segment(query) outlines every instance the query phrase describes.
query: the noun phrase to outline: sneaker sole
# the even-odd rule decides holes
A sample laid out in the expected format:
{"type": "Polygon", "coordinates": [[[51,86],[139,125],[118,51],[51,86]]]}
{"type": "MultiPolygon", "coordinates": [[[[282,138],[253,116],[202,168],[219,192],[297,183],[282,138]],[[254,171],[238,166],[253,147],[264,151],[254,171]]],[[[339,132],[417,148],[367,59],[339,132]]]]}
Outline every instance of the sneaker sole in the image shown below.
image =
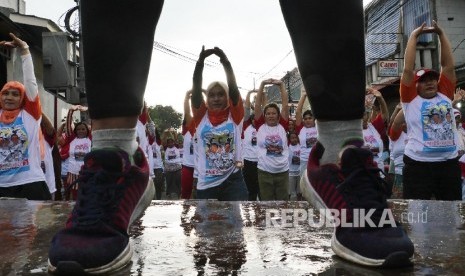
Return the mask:
{"type": "MultiPolygon", "coordinates": [[[[391,253],[386,259],[372,259],[364,257],[349,249],[344,246],[337,241],[335,232],[336,228],[334,226],[334,229],[331,241],[331,246],[334,253],[342,258],[358,264],[375,267],[401,267],[410,266],[413,264],[412,259],[405,251],[391,253]]],[[[316,208],[321,209],[327,209],[327,206],[312,186],[308,178],[306,169],[305,169],[300,181],[300,188],[305,199],[316,208]]],[[[326,220],[331,220],[331,216],[326,216],[326,220]]],[[[324,213],[328,215],[329,211],[324,213]]]]}
{"type": "MultiPolygon", "coordinates": [[[[311,185],[307,175],[307,169],[305,169],[302,176],[300,180],[300,187],[303,197],[314,207],[318,209],[328,209],[325,203],[314,189],[312,185],[311,185]]],[[[331,217],[326,215],[326,219],[330,219],[331,217]]],[[[326,211],[325,214],[327,213],[326,211]]]]}
{"type": "MultiPolygon", "coordinates": [[[[72,261],[63,261],[58,264],[57,267],[53,266],[50,262],[48,259],[48,268],[49,272],[54,274],[58,273],[62,275],[70,275],[89,274],[93,275],[104,274],[122,269],[124,267],[130,262],[133,254],[131,246],[129,241],[125,248],[120,254],[120,255],[111,262],[105,265],[95,268],[83,269],[79,263],[72,261]]],[[[140,199],[137,204],[134,211],[131,216],[127,230],[128,232],[130,227],[134,221],[141,217],[144,212],[150,204],[153,198],[155,193],[155,189],[151,178],[149,178],[149,181],[145,191],[140,199]]]]}
{"type": "Polygon", "coordinates": [[[103,266],[95,268],[83,269],[79,263],[72,261],[62,261],[55,268],[50,262],[48,259],[48,271],[53,274],[66,275],[83,275],[88,274],[92,275],[107,274],[121,269],[125,267],[131,260],[133,252],[129,242],[121,254],[111,262],[103,266]]]}
{"type": "Polygon", "coordinates": [[[347,248],[338,242],[334,233],[331,241],[332,249],[335,253],[337,255],[342,258],[358,264],[367,266],[376,267],[384,267],[389,268],[400,267],[404,267],[413,265],[412,259],[405,251],[394,252],[390,254],[384,259],[373,259],[362,256],[358,254],[347,248]]]}
{"type": "Polygon", "coordinates": [[[134,211],[131,216],[129,222],[127,231],[129,231],[129,227],[131,226],[133,222],[142,216],[144,212],[151,203],[153,199],[155,194],[155,190],[153,182],[151,178],[149,176],[149,179],[148,184],[144,193],[137,204],[134,211]]]}

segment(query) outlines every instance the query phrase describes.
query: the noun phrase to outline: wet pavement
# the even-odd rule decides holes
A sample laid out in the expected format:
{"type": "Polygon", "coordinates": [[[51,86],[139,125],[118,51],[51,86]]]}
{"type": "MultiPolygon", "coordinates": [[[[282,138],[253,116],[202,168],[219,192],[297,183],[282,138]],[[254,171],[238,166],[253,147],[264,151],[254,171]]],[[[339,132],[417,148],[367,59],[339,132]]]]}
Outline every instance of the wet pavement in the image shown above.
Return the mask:
{"type": "MultiPolygon", "coordinates": [[[[134,252],[132,263],[114,275],[465,275],[465,206],[464,202],[416,201],[390,200],[395,219],[402,222],[415,245],[414,266],[403,269],[371,269],[346,262],[335,256],[330,247],[331,229],[312,207],[305,202],[228,202],[206,201],[153,201],[143,217],[131,227],[130,234],[134,252]]],[[[49,243],[55,232],[63,227],[73,203],[31,201],[16,199],[0,199],[0,275],[47,275],[47,258],[49,243]]]]}

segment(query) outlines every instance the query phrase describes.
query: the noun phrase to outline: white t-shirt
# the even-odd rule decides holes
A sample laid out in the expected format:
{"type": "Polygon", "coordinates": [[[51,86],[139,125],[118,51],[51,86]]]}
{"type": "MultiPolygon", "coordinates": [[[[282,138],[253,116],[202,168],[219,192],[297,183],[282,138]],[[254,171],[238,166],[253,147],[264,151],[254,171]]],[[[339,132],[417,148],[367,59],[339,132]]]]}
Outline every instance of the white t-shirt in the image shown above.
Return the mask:
{"type": "Polygon", "coordinates": [[[408,141],[405,150],[405,154],[409,157],[417,161],[426,162],[437,162],[444,161],[455,158],[458,154],[457,141],[457,131],[455,125],[455,119],[453,115],[451,100],[439,91],[435,97],[428,99],[417,96],[409,103],[402,103],[408,130],[408,141]]]}
{"type": "Polygon", "coordinates": [[[52,149],[53,149],[48,142],[47,142],[43,139],[40,140],[44,148],[44,160],[43,160],[45,167],[45,173],[46,183],[50,192],[50,193],[54,193],[56,191],[55,172],[53,164],[52,149]]]}
{"type": "Polygon", "coordinates": [[[153,168],[156,169],[163,169],[163,163],[160,146],[158,145],[156,141],[152,144],[152,152],[153,168]]]}
{"type": "Polygon", "coordinates": [[[258,156],[258,160],[257,169],[271,173],[281,173],[289,170],[289,150],[286,130],[280,123],[275,126],[269,126],[261,119],[257,122],[258,130],[257,134],[258,156]]]}
{"type": "Polygon", "coordinates": [[[402,171],[404,166],[403,158],[405,149],[407,142],[408,137],[406,133],[402,131],[398,139],[394,141],[390,140],[391,149],[390,156],[391,154],[391,159],[394,164],[395,174],[398,174],[403,175],[402,171]]]}
{"type": "Polygon", "coordinates": [[[0,187],[8,187],[40,181],[45,181],[45,176],[41,167],[41,159],[39,139],[40,120],[36,120],[27,112],[23,109],[12,124],[4,124],[0,123],[0,187]]]}
{"type": "MultiPolygon", "coordinates": [[[[26,89],[25,100],[30,102],[20,112],[13,122],[8,124],[0,122],[0,187],[10,187],[34,182],[45,181],[45,176],[41,167],[41,160],[39,138],[40,121],[42,112],[38,95],[38,89],[34,73],[34,69],[31,54],[20,56],[22,63],[23,75],[24,79],[23,83],[26,89]]],[[[3,111],[0,108],[0,115],[3,111]]]]}
{"type": "Polygon", "coordinates": [[[301,151],[301,146],[300,144],[292,145],[293,144],[289,145],[289,176],[299,176],[300,174],[301,151]]]}
{"type": "Polygon", "coordinates": [[[380,135],[374,126],[370,123],[368,123],[367,129],[363,129],[364,145],[364,146],[372,151],[375,163],[376,161],[379,169],[380,168],[383,172],[384,170],[384,160],[380,159],[383,153],[383,142],[380,135]]]}
{"type": "Polygon", "coordinates": [[[198,139],[196,144],[194,144],[198,153],[197,172],[198,179],[197,190],[203,190],[217,186],[224,182],[231,174],[238,171],[235,165],[235,161],[242,160],[242,154],[241,135],[243,120],[236,124],[230,114],[227,120],[216,126],[212,125],[208,118],[208,114],[205,114],[198,125],[196,132],[198,139]]]}
{"type": "Polygon", "coordinates": [[[75,137],[70,143],[69,154],[68,172],[74,174],[78,175],[81,168],[81,167],[84,163],[84,159],[85,155],[91,151],[91,140],[87,137],[83,138],[79,138],[75,137]]]}
{"type": "Polygon", "coordinates": [[[180,152],[179,149],[174,146],[170,147],[166,147],[165,150],[165,171],[170,172],[176,171],[181,169],[182,165],[182,160],[180,156],[180,152]]]}
{"type": "Polygon", "coordinates": [[[244,131],[244,138],[242,139],[243,153],[243,157],[244,159],[249,161],[256,162],[258,161],[257,154],[257,131],[254,126],[251,123],[244,131]]]}
{"type": "Polygon", "coordinates": [[[317,129],[316,127],[312,127],[308,128],[304,126],[300,129],[299,134],[299,139],[301,148],[300,153],[300,157],[301,161],[306,162],[308,161],[309,155],[312,148],[316,143],[317,141],[317,129]]]}
{"type": "Polygon", "coordinates": [[[190,131],[187,131],[183,136],[184,140],[183,141],[183,150],[182,161],[182,165],[190,167],[194,167],[194,150],[193,137],[190,131]]]}

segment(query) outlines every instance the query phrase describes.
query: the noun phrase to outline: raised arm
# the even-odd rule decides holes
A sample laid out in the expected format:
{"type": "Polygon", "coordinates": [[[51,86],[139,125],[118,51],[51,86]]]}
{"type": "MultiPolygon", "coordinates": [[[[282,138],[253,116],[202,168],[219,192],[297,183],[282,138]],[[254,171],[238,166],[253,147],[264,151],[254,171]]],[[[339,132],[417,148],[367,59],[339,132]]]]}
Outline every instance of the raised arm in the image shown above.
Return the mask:
{"type": "Polygon", "coordinates": [[[73,135],[73,126],[72,128],[73,120],[73,113],[78,110],[83,112],[88,110],[88,108],[84,106],[78,105],[72,105],[69,110],[67,115],[66,124],[66,134],[69,138],[70,137],[73,135]]]}
{"type": "Polygon", "coordinates": [[[237,84],[235,76],[230,62],[223,51],[219,48],[218,47],[214,47],[213,52],[220,58],[220,62],[222,63],[226,76],[229,89],[229,97],[234,105],[237,105],[238,102],[240,97],[240,93],[237,84]]]}
{"type": "Polygon", "coordinates": [[[257,120],[262,116],[263,112],[262,105],[263,99],[265,96],[264,90],[265,86],[270,80],[263,80],[260,85],[256,95],[255,104],[254,110],[255,120],[257,120]]]}
{"type": "Polygon", "coordinates": [[[193,80],[192,95],[191,99],[193,108],[197,109],[201,107],[200,106],[202,102],[202,77],[204,65],[204,60],[213,53],[213,49],[207,49],[206,51],[204,46],[202,46],[202,49],[199,55],[199,58],[196,64],[193,76],[193,80]]]}
{"type": "Polygon", "coordinates": [[[191,109],[191,104],[192,90],[190,90],[186,92],[186,93],[184,101],[184,120],[183,124],[187,126],[191,121],[192,120],[191,109]]]}
{"type": "Polygon", "coordinates": [[[391,116],[390,115],[390,119],[388,125],[388,130],[391,127],[397,115],[401,110],[402,112],[402,104],[399,102],[396,106],[391,116]]]}
{"type": "Polygon", "coordinates": [[[251,102],[250,98],[252,93],[256,93],[258,91],[254,90],[252,90],[248,92],[244,103],[244,118],[249,118],[251,113],[251,109],[253,109],[252,105],[251,107],[251,102]]]}
{"type": "Polygon", "coordinates": [[[375,97],[379,104],[380,108],[381,116],[383,120],[383,122],[387,123],[389,118],[389,113],[386,102],[385,101],[380,91],[377,90],[370,87],[371,88],[367,88],[367,91],[375,96],[375,97]]]}
{"type": "Polygon", "coordinates": [[[404,58],[404,65],[402,74],[401,81],[404,85],[410,85],[414,79],[414,74],[416,54],[417,42],[418,38],[421,34],[426,33],[427,28],[425,22],[421,26],[412,31],[409,37],[405,51],[404,58]]]}
{"type": "Polygon", "coordinates": [[[404,124],[405,124],[405,119],[404,114],[401,108],[400,110],[396,115],[393,121],[391,128],[394,130],[400,130],[402,129],[404,124]]]}
{"type": "Polygon", "coordinates": [[[301,93],[301,97],[300,97],[296,111],[296,126],[298,126],[302,123],[303,119],[302,117],[303,111],[302,113],[304,103],[306,98],[307,98],[307,95],[305,90],[302,85],[301,93]]]}
{"type": "Polygon", "coordinates": [[[440,43],[441,55],[440,59],[441,65],[441,73],[447,77],[454,85],[456,81],[455,66],[453,55],[450,43],[444,31],[438,26],[436,21],[433,21],[433,28],[434,32],[438,34],[440,43]]]}
{"type": "Polygon", "coordinates": [[[281,97],[282,106],[281,111],[281,117],[285,119],[286,121],[289,120],[288,94],[284,84],[281,80],[273,80],[273,84],[279,86],[281,97]]]}
{"type": "Polygon", "coordinates": [[[17,37],[12,33],[10,33],[11,41],[1,41],[0,46],[11,48],[17,48],[21,56],[22,62],[23,75],[24,79],[23,80],[23,84],[25,87],[26,92],[26,96],[29,101],[34,101],[38,95],[38,88],[34,72],[34,68],[31,54],[30,53],[28,44],[24,41],[17,37]]]}

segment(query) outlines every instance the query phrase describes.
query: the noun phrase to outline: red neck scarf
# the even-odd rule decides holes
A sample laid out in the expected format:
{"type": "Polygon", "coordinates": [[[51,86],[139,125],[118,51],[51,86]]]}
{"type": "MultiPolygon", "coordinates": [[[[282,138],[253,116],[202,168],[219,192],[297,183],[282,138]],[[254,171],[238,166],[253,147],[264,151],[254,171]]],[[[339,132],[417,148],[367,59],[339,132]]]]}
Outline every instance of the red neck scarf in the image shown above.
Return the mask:
{"type": "Polygon", "coordinates": [[[21,110],[22,109],[17,109],[13,110],[2,110],[1,116],[0,117],[0,121],[5,124],[11,124],[16,118],[21,110]]]}
{"type": "Polygon", "coordinates": [[[214,127],[222,123],[228,119],[229,113],[229,111],[230,113],[229,106],[225,108],[225,109],[217,111],[208,110],[207,112],[208,118],[214,127]]]}

